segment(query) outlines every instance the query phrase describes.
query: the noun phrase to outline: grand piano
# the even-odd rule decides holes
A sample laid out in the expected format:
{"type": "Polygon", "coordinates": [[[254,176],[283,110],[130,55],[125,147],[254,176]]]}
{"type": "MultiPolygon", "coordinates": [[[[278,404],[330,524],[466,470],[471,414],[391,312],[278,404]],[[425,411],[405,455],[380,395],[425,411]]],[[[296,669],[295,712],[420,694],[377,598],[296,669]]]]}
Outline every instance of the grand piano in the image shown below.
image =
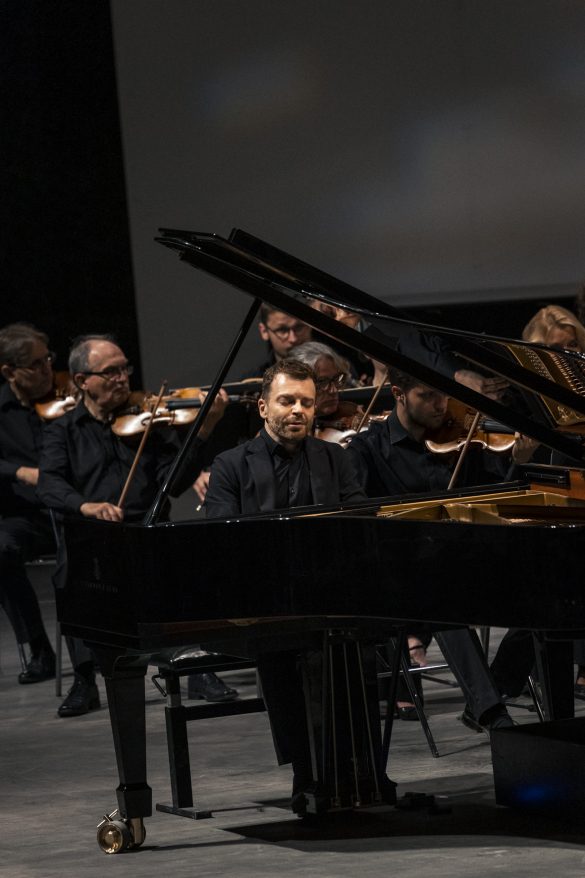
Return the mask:
{"type": "MultiPolygon", "coordinates": [[[[143,843],[143,819],[151,814],[152,796],[147,782],[144,677],[149,662],[163,664],[190,644],[200,644],[212,652],[252,661],[263,654],[293,649],[321,657],[323,680],[318,707],[307,691],[306,710],[312,749],[314,795],[308,805],[317,813],[395,802],[394,784],[385,776],[390,725],[383,742],[377,698],[375,645],[395,637],[394,685],[398,675],[401,645],[413,621],[439,629],[459,625],[519,627],[540,632],[542,670],[548,720],[573,715],[571,674],[556,672],[571,665],[571,639],[585,632],[585,598],[581,578],[585,544],[585,502],[574,496],[582,486],[585,451],[579,432],[585,422],[584,357],[519,342],[417,324],[387,304],[242,231],[234,229],[228,240],[214,234],[164,229],[157,240],[190,265],[213,275],[252,297],[252,304],[174,465],[142,525],[71,519],[64,525],[69,567],[67,581],[57,603],[63,633],[83,638],[95,651],[105,680],[119,775],[117,819],[108,821],[105,849],[112,852],[143,843]],[[486,417],[535,439],[571,463],[573,467],[535,467],[519,483],[450,492],[449,496],[382,498],[338,509],[311,508],[235,519],[171,523],[158,520],[174,476],[214,397],[223,382],[263,300],[305,322],[318,332],[410,374],[483,413],[486,417]],[[457,363],[507,378],[512,388],[509,401],[495,402],[452,379],[457,363]],[[338,323],[308,304],[314,298],[361,314],[360,332],[338,323]]],[[[175,801],[174,813],[185,813],[185,802],[175,801]]]]}

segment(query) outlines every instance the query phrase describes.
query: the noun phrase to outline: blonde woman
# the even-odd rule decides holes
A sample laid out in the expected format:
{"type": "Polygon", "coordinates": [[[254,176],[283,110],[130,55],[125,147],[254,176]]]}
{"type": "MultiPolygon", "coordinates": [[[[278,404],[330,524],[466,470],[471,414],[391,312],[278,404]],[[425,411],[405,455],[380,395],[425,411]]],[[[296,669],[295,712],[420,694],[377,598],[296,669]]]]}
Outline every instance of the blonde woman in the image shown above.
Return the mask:
{"type": "Polygon", "coordinates": [[[541,343],[560,348],[585,353],[585,328],[573,313],[558,305],[548,305],[538,311],[525,327],[522,333],[522,339],[529,342],[541,343]]]}

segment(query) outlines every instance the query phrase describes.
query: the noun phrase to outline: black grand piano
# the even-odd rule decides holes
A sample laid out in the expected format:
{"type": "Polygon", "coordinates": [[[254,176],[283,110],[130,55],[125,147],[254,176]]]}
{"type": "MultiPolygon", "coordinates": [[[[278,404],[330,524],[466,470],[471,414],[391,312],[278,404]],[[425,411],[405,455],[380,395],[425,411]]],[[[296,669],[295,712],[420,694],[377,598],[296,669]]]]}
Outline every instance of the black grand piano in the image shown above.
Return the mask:
{"type": "MultiPolygon", "coordinates": [[[[386,777],[387,739],[383,744],[377,698],[375,645],[393,635],[398,641],[393,670],[396,680],[401,644],[411,622],[425,622],[437,629],[457,625],[519,627],[541,632],[544,684],[556,668],[571,664],[571,640],[585,631],[585,598],[581,577],[585,545],[585,503],[571,497],[581,485],[585,454],[578,430],[585,421],[585,358],[524,343],[415,324],[390,306],[238,229],[226,240],[217,235],[165,229],[157,239],[187,263],[216,276],[252,297],[252,304],[181,452],[186,452],[263,301],[304,321],[321,333],[403,371],[481,411],[485,416],[535,439],[573,463],[574,468],[537,466],[523,483],[450,493],[449,497],[382,498],[340,509],[298,509],[290,512],[222,520],[169,523],[158,519],[181,459],[180,454],[142,525],[71,519],[65,526],[69,576],[57,603],[63,633],[83,638],[95,650],[105,679],[119,773],[118,820],[111,821],[107,832],[121,831],[109,851],[140,845],[144,837],[143,818],[151,815],[151,794],[146,775],[144,677],[149,661],[163,663],[183,647],[196,643],[211,651],[253,661],[264,653],[293,648],[322,654],[323,682],[319,710],[307,696],[307,722],[311,733],[315,812],[394,803],[394,786],[386,777]],[[453,362],[506,377],[516,394],[509,403],[494,401],[453,380],[453,362]],[[311,297],[361,314],[361,331],[348,328],[308,305],[311,297]]],[[[568,673],[545,687],[547,718],[573,715],[572,681],[568,673]]],[[[175,814],[189,811],[190,780],[187,794],[173,786],[175,814]]]]}

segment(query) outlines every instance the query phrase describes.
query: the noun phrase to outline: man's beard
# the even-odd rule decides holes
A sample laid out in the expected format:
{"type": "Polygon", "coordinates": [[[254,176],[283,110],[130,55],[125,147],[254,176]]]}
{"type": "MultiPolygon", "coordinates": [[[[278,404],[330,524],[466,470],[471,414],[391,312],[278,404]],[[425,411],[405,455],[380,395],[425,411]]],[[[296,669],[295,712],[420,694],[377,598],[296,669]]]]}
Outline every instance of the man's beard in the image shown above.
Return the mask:
{"type": "Polygon", "coordinates": [[[280,439],[290,442],[301,442],[308,434],[310,430],[311,422],[306,416],[300,416],[293,418],[290,415],[285,417],[266,417],[266,424],[270,429],[272,433],[280,439]],[[295,424],[302,424],[306,427],[302,431],[297,425],[296,429],[291,429],[291,422],[295,424]]]}

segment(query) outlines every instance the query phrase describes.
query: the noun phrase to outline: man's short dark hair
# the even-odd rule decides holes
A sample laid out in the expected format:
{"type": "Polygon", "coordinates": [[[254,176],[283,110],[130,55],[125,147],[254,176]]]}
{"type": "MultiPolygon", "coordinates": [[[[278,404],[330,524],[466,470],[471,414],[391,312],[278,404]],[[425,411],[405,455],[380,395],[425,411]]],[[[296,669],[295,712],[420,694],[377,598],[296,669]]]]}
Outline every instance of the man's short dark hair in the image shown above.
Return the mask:
{"type": "Polygon", "coordinates": [[[419,379],[415,378],[409,374],[395,368],[391,370],[390,376],[392,384],[397,386],[405,393],[416,387],[423,386],[427,386],[419,379]]]}
{"type": "Polygon", "coordinates": [[[107,341],[113,344],[118,344],[116,338],[111,334],[87,334],[78,336],[73,340],[69,355],[68,365],[70,374],[73,375],[89,371],[89,353],[92,341],[107,341]]]}
{"type": "Polygon", "coordinates": [[[6,325],[0,331],[0,366],[6,365],[13,366],[25,366],[29,363],[34,344],[39,341],[48,346],[48,336],[30,324],[22,322],[6,325]]]}
{"type": "Polygon", "coordinates": [[[316,376],[314,370],[306,364],[296,360],[287,358],[279,361],[265,371],[263,378],[262,385],[261,397],[265,400],[269,397],[272,384],[277,375],[283,374],[296,380],[311,380],[316,384],[316,376]]]}
{"type": "Polygon", "coordinates": [[[262,323],[266,324],[270,314],[281,311],[277,308],[265,302],[260,306],[260,319],[262,323]]]}

